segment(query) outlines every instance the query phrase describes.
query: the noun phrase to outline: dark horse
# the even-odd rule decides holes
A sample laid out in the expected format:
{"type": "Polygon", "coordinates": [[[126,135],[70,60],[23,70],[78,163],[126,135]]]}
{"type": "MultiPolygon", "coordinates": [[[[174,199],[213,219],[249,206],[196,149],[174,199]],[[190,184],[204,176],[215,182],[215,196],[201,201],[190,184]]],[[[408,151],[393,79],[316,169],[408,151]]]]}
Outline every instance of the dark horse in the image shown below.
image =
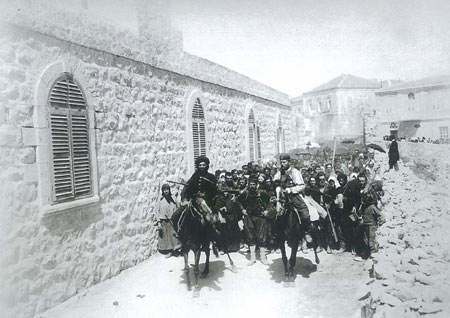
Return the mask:
{"type": "MultiPolygon", "coordinates": [[[[191,290],[191,283],[189,275],[188,253],[192,250],[194,254],[194,297],[199,297],[200,288],[199,285],[199,264],[201,251],[205,251],[206,257],[205,265],[200,277],[204,278],[209,274],[210,242],[213,242],[213,252],[218,255],[217,251],[215,247],[215,242],[220,236],[214,224],[217,222],[217,215],[213,214],[206,202],[203,198],[197,197],[191,200],[172,220],[177,230],[178,237],[182,244],[182,250],[185,265],[184,268],[188,289],[191,290]]],[[[228,253],[227,254],[233,271],[235,271],[234,263],[228,253]]]]}
{"type": "Polygon", "coordinates": [[[277,203],[276,208],[275,233],[279,249],[280,248],[285,271],[284,287],[295,286],[295,270],[297,251],[300,243],[303,238],[307,241],[307,243],[312,245],[314,251],[316,264],[320,263],[317,253],[317,230],[310,220],[304,216],[304,211],[299,211],[299,206],[282,191],[280,186],[276,190],[277,203]],[[285,244],[286,242],[291,249],[291,254],[289,260],[289,268],[286,252],[285,244]]]}

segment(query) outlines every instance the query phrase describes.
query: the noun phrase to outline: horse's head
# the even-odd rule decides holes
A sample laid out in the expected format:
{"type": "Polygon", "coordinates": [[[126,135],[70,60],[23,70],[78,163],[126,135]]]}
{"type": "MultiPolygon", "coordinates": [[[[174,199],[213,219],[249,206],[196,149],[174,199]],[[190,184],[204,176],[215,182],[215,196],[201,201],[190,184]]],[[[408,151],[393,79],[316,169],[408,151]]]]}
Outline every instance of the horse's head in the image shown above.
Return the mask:
{"type": "Polygon", "coordinates": [[[213,224],[217,222],[217,216],[213,214],[212,210],[211,209],[203,198],[199,197],[195,197],[194,203],[195,207],[202,217],[202,222],[206,223],[207,224],[213,224]]]}

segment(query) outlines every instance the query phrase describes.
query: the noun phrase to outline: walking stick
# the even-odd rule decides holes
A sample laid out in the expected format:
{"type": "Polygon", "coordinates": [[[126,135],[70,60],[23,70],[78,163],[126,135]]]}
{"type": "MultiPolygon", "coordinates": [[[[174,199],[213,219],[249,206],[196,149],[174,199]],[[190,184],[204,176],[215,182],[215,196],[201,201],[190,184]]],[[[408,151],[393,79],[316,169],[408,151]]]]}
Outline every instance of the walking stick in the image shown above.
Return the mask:
{"type": "Polygon", "coordinates": [[[335,159],[336,145],[336,137],[334,137],[334,146],[333,150],[332,163],[332,169],[334,173],[334,163],[335,159]]]}
{"type": "Polygon", "coordinates": [[[338,240],[334,225],[331,218],[331,215],[327,207],[325,205],[326,212],[327,210],[327,215],[328,215],[332,231],[334,239],[337,244],[338,240]]]}

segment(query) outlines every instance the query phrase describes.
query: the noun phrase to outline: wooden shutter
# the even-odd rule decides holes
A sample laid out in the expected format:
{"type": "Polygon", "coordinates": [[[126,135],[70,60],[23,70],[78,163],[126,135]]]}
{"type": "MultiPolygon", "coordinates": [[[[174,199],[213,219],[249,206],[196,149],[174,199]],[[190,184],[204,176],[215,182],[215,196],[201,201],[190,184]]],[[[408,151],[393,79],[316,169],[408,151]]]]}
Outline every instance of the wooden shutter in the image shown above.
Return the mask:
{"type": "Polygon", "coordinates": [[[74,197],[73,184],[73,179],[71,154],[70,123],[68,113],[65,114],[61,112],[53,111],[50,116],[51,128],[51,135],[53,159],[52,163],[53,165],[53,178],[54,182],[53,186],[54,192],[54,201],[63,201],[74,197]]]}
{"type": "Polygon", "coordinates": [[[253,110],[250,110],[248,122],[249,136],[249,158],[251,162],[254,161],[255,161],[255,120],[253,112],[253,110]]]}
{"type": "Polygon", "coordinates": [[[88,118],[86,103],[81,90],[68,74],[55,83],[51,91],[49,101],[51,108],[50,113],[51,135],[52,144],[53,188],[54,193],[53,200],[56,202],[71,200],[90,195],[92,194],[92,181],[89,150],[89,141],[88,118]]]}
{"type": "Polygon", "coordinates": [[[206,156],[206,139],[205,124],[206,123],[202,122],[200,124],[199,122],[200,140],[200,153],[202,156],[206,156]]]}
{"type": "Polygon", "coordinates": [[[254,161],[255,160],[254,151],[255,151],[254,146],[254,129],[253,124],[250,124],[249,127],[249,155],[250,161],[254,161]]]}
{"type": "Polygon", "coordinates": [[[206,133],[204,113],[203,108],[201,104],[199,99],[196,99],[192,112],[192,130],[193,146],[194,160],[201,155],[206,156],[206,133]]]}
{"type": "Polygon", "coordinates": [[[192,126],[193,145],[194,159],[195,159],[200,156],[200,129],[199,124],[198,122],[194,122],[193,121],[192,126]]]}
{"type": "Polygon", "coordinates": [[[73,163],[75,196],[83,196],[91,193],[91,177],[89,151],[89,139],[87,122],[87,118],[86,114],[71,114],[72,130],[73,163]]]}
{"type": "Polygon", "coordinates": [[[256,133],[257,155],[257,160],[261,160],[262,155],[261,154],[261,141],[260,132],[260,128],[258,125],[256,128],[256,133]]]}

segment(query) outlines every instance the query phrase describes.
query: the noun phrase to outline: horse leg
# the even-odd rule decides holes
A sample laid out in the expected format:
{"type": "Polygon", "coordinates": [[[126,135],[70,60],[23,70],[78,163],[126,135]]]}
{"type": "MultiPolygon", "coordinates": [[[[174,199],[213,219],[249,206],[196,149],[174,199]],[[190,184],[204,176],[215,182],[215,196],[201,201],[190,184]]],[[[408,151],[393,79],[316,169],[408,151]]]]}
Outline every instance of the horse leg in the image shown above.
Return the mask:
{"type": "Polygon", "coordinates": [[[183,250],[184,263],[185,263],[184,269],[185,277],[186,277],[187,289],[190,291],[192,288],[192,286],[189,275],[189,271],[188,256],[189,250],[183,250]]]}
{"type": "Polygon", "coordinates": [[[280,244],[280,250],[282,255],[282,259],[284,267],[285,272],[284,283],[284,287],[288,287],[288,281],[289,277],[288,266],[287,264],[288,262],[286,254],[285,242],[283,239],[280,244]]]}
{"type": "Polygon", "coordinates": [[[229,256],[229,252],[226,252],[226,254],[229,260],[231,266],[231,270],[233,273],[237,273],[237,269],[230,255],[229,256]]]}
{"type": "Polygon", "coordinates": [[[201,278],[206,278],[209,273],[209,268],[210,250],[209,246],[210,245],[206,246],[205,254],[206,258],[204,268],[202,273],[201,274],[201,278]]]}
{"type": "Polygon", "coordinates": [[[290,287],[295,287],[295,273],[294,271],[296,263],[296,259],[298,248],[298,242],[297,242],[291,246],[291,254],[289,260],[289,271],[288,278],[290,283],[290,287]]]}
{"type": "Polygon", "coordinates": [[[198,249],[194,251],[195,262],[194,269],[194,284],[195,284],[194,288],[194,292],[193,297],[198,299],[200,290],[199,283],[199,263],[201,251],[201,249],[198,249]]]}
{"type": "Polygon", "coordinates": [[[317,230],[314,227],[311,231],[313,251],[314,251],[315,261],[316,264],[320,264],[320,260],[318,256],[317,250],[318,244],[317,230]]]}

